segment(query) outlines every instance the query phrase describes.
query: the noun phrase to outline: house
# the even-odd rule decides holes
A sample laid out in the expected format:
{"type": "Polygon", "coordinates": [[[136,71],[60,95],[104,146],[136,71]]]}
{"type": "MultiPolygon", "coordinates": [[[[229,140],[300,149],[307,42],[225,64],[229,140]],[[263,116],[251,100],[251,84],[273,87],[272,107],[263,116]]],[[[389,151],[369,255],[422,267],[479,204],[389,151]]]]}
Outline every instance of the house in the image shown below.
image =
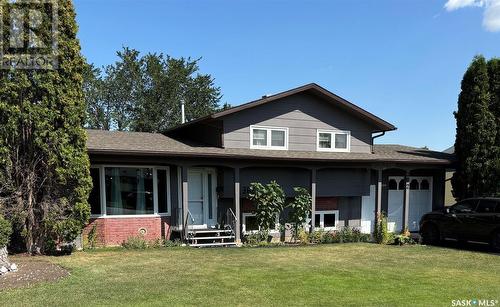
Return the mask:
{"type": "Polygon", "coordinates": [[[376,212],[387,212],[390,230],[397,231],[407,227],[412,231],[418,231],[418,221],[424,213],[444,206],[444,185],[445,171],[453,162],[453,155],[399,145],[375,145],[374,140],[397,127],[315,84],[309,84],[284,92],[269,96],[180,125],[163,134],[88,130],[88,150],[91,162],[91,174],[94,185],[90,198],[92,217],[86,233],[95,225],[99,242],[108,245],[120,244],[129,237],[141,234],[148,239],[180,237],[195,245],[213,244],[215,240],[222,245],[239,243],[244,234],[257,230],[252,204],[247,198],[250,183],[276,180],[284,189],[287,197],[293,197],[293,186],[308,187],[313,199],[310,225],[312,229],[339,229],[345,226],[357,227],[367,234],[373,231],[376,212]]]}

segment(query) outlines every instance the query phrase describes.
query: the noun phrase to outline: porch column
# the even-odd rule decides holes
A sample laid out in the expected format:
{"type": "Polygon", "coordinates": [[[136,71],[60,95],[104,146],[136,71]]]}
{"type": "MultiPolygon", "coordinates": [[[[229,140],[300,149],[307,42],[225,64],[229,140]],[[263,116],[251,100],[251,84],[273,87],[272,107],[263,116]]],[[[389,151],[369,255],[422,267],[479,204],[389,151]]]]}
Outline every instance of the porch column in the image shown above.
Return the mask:
{"type": "Polygon", "coordinates": [[[382,169],[377,169],[378,179],[377,179],[376,198],[376,207],[375,218],[375,222],[377,221],[377,217],[380,216],[382,209],[381,211],[382,203],[382,182],[383,178],[382,173],[382,169]]]}
{"type": "Polygon", "coordinates": [[[182,224],[184,237],[187,241],[188,235],[188,231],[187,227],[188,223],[188,178],[187,180],[188,174],[188,168],[185,164],[181,168],[182,176],[181,174],[182,180],[182,217],[183,215],[182,224]]]}
{"type": "Polygon", "coordinates": [[[234,195],[235,213],[236,217],[235,226],[235,235],[236,243],[241,243],[241,224],[240,220],[241,216],[240,209],[240,170],[237,166],[234,169],[234,195]]]}
{"type": "Polygon", "coordinates": [[[311,195],[312,199],[311,208],[311,232],[313,232],[315,227],[315,223],[316,203],[316,175],[317,171],[315,168],[311,169],[311,195]]]}
{"type": "Polygon", "coordinates": [[[404,200],[403,215],[403,224],[402,231],[404,231],[407,227],[408,229],[409,219],[409,197],[410,189],[409,174],[409,170],[407,170],[405,176],[404,180],[405,180],[404,200]]]}

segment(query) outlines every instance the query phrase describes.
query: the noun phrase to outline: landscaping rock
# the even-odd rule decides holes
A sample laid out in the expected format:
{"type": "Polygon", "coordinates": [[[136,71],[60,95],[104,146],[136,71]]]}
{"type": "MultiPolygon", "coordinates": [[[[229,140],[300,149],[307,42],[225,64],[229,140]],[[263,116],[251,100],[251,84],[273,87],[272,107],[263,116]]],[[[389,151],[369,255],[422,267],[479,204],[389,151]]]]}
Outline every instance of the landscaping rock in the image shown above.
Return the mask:
{"type": "Polygon", "coordinates": [[[18,268],[16,264],[14,263],[13,262],[10,266],[9,270],[12,272],[17,272],[18,268]]]}
{"type": "Polygon", "coordinates": [[[7,247],[5,246],[1,248],[0,249],[0,266],[3,266],[10,267],[10,264],[8,260],[8,256],[7,247]]]}
{"type": "Polygon", "coordinates": [[[0,268],[0,275],[3,275],[7,273],[8,271],[7,267],[3,266],[1,267],[0,268]]]}

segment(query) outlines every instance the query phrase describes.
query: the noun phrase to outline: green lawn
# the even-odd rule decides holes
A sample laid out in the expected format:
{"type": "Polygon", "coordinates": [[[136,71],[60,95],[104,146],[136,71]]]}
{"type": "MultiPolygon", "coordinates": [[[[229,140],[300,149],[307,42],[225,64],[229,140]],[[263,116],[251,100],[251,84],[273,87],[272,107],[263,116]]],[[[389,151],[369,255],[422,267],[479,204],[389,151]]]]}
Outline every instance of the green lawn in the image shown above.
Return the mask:
{"type": "Polygon", "coordinates": [[[500,300],[500,256],[491,254],[432,247],[418,246],[398,247],[361,243],[357,244],[338,244],[302,247],[262,248],[228,248],[206,249],[176,248],[140,251],[108,250],[76,253],[70,256],[44,258],[70,269],[71,276],[54,283],[39,284],[29,288],[11,290],[0,292],[0,305],[143,305],[212,305],[216,306],[227,305],[258,306],[265,305],[311,305],[316,306],[347,305],[394,305],[451,306],[451,299],[487,299],[500,300]]]}

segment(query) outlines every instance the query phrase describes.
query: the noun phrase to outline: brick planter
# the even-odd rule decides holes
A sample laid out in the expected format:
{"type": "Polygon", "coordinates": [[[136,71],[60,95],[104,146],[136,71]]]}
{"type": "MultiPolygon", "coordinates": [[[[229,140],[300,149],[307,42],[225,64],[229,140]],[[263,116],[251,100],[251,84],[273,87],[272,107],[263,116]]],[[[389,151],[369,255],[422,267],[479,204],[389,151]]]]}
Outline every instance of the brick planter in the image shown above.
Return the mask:
{"type": "Polygon", "coordinates": [[[103,246],[113,246],[120,245],[130,237],[141,235],[144,235],[145,240],[152,241],[160,238],[169,239],[170,233],[170,217],[157,216],[137,217],[132,216],[130,217],[105,217],[91,219],[89,223],[83,231],[85,238],[94,226],[92,225],[96,225],[97,235],[97,244],[103,246]]]}

